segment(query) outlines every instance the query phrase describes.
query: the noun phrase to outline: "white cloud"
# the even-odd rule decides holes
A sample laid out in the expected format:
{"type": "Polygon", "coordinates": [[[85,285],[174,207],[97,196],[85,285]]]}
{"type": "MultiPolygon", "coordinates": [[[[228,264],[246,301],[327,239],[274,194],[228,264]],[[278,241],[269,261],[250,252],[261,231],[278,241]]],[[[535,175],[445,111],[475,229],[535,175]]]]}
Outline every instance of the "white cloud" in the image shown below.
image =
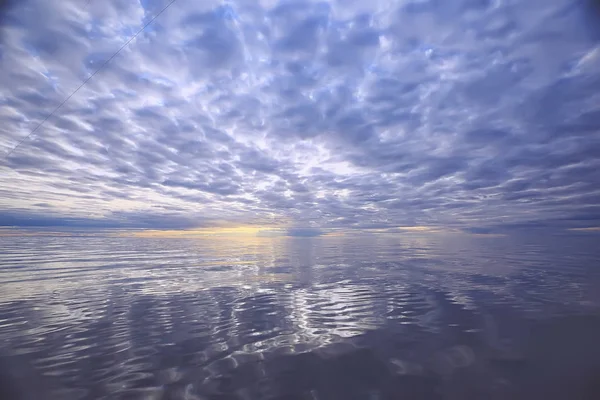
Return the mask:
{"type": "MultiPolygon", "coordinates": [[[[538,2],[463,1],[440,4],[430,1],[294,1],[193,2],[178,0],[4,161],[0,189],[0,210],[11,222],[23,218],[101,218],[134,224],[141,219],[158,225],[174,214],[186,226],[213,220],[241,224],[266,222],[278,217],[298,227],[347,227],[425,225],[474,226],[551,224],[579,227],[600,220],[597,194],[600,114],[597,108],[600,81],[590,65],[596,64],[597,42],[590,9],[561,0],[538,2]]],[[[166,4],[165,0],[90,2],[28,0],[13,6],[2,28],[0,115],[2,151],[11,149],[86,78],[166,4]]]]}

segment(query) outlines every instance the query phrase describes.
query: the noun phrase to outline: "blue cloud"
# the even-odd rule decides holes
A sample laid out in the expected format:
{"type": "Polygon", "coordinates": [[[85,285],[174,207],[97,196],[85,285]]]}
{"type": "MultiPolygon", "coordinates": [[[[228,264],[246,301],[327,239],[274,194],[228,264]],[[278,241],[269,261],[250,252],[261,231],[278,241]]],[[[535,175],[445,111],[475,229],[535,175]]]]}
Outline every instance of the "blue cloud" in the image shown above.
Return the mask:
{"type": "MultiPolygon", "coordinates": [[[[8,157],[3,157],[0,181],[0,223],[6,225],[108,226],[185,228],[215,223],[268,225],[284,220],[293,236],[312,236],[333,228],[357,229],[431,225],[488,233],[521,229],[563,229],[599,226],[600,149],[599,66],[600,15],[591,3],[574,3],[567,0],[503,2],[464,0],[454,2],[377,0],[368,1],[230,1],[176,2],[8,157]]],[[[0,98],[0,150],[6,154],[134,33],[167,4],[166,0],[83,2],[71,0],[51,4],[40,0],[26,0],[1,10],[0,83],[4,89],[0,98]]]]}

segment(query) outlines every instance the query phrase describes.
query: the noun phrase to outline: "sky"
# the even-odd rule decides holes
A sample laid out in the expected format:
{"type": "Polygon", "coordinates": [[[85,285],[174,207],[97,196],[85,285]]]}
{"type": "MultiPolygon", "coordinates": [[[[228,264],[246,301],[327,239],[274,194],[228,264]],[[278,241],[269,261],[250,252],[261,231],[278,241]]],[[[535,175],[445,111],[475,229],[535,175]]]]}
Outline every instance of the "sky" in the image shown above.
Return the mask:
{"type": "Polygon", "coordinates": [[[170,2],[165,0],[22,0],[5,10],[0,22],[0,226],[97,228],[283,230],[293,236],[311,236],[325,232],[444,229],[484,234],[528,229],[593,230],[600,227],[600,16],[591,1],[553,0],[372,0],[286,1],[264,0],[214,1],[176,0],[29,137],[29,133],[137,32],[170,2]]]}

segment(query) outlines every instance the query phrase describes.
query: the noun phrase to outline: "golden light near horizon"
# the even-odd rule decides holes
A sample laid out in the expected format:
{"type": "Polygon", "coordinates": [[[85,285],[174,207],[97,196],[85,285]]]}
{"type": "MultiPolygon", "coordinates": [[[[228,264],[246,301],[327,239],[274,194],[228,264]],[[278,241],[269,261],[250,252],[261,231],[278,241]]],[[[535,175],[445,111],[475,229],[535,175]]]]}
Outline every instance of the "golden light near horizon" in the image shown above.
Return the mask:
{"type": "MultiPolygon", "coordinates": [[[[295,235],[288,235],[288,227],[284,225],[275,226],[247,225],[240,226],[229,226],[186,229],[114,229],[102,230],[93,232],[77,231],[33,230],[27,230],[11,227],[0,230],[0,236],[60,236],[95,235],[99,234],[117,237],[162,238],[203,238],[207,237],[214,238],[273,238],[291,236],[295,235]]],[[[341,237],[349,235],[372,234],[431,233],[447,232],[438,227],[416,226],[405,226],[396,228],[374,229],[341,229],[337,228],[325,229],[317,236],[322,237],[341,237]]]]}
{"type": "MultiPolygon", "coordinates": [[[[181,230],[144,230],[122,231],[117,233],[117,236],[140,237],[175,238],[210,237],[242,237],[246,238],[251,237],[279,237],[288,236],[287,231],[285,227],[262,226],[238,226],[236,227],[221,227],[201,228],[181,230]]],[[[393,228],[393,230],[385,229],[352,230],[344,231],[338,229],[326,230],[318,237],[341,237],[350,233],[361,234],[370,233],[393,234],[402,232],[411,233],[439,233],[444,231],[436,227],[418,226],[406,226],[393,228]]]]}
{"type": "MultiPolygon", "coordinates": [[[[279,233],[279,237],[286,232],[281,228],[259,226],[238,226],[236,227],[221,227],[201,228],[182,230],[151,230],[129,231],[119,232],[117,236],[149,237],[172,238],[191,237],[238,237],[256,237],[260,236],[261,232],[272,232],[279,233]]],[[[277,236],[277,234],[273,234],[270,236],[277,236]]]]}

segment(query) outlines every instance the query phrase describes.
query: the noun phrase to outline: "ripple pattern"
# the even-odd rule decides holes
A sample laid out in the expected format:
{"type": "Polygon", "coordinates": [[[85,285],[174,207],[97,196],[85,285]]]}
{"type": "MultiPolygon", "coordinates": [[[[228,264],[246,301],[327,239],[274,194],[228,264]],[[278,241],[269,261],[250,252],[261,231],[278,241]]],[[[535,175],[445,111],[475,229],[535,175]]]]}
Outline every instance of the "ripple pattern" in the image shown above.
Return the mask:
{"type": "MultiPolygon", "coordinates": [[[[577,313],[598,314],[600,273],[592,268],[598,255],[586,243],[525,243],[485,239],[414,236],[369,238],[261,238],[245,240],[128,238],[122,237],[44,237],[1,237],[4,252],[0,257],[0,342],[4,344],[0,359],[8,374],[29,377],[42,391],[58,399],[226,399],[306,398],[310,399],[393,398],[399,393],[411,398],[431,398],[445,389],[456,370],[484,370],[488,359],[518,359],[518,329],[507,329],[534,319],[577,313]]],[[[480,378],[495,386],[496,372],[487,372],[480,378]]],[[[17,390],[27,393],[33,389],[25,384],[17,390]]]]}

